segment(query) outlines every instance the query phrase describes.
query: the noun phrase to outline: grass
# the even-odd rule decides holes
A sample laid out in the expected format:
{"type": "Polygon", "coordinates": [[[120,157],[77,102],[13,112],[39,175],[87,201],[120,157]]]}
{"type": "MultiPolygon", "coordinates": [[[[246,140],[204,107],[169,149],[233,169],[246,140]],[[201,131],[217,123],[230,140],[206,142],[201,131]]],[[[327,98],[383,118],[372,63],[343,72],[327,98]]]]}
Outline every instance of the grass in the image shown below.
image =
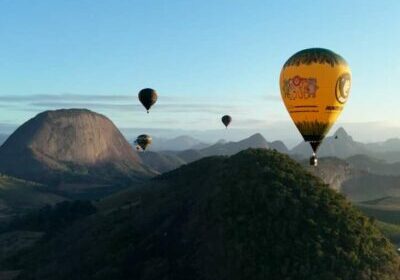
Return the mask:
{"type": "Polygon", "coordinates": [[[390,239],[393,243],[398,244],[400,243],[400,225],[386,223],[381,221],[377,221],[376,224],[376,225],[386,237],[390,239]]]}

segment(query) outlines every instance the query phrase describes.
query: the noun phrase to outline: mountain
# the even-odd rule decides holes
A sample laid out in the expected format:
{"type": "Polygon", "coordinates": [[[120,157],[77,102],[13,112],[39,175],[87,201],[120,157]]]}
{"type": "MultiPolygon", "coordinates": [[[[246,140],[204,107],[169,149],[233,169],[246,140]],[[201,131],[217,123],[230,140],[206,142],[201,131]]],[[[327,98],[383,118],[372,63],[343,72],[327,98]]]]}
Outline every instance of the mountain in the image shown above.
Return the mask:
{"type": "Polygon", "coordinates": [[[0,145],[1,145],[6,141],[9,136],[8,134],[0,134],[0,145]]]}
{"type": "Polygon", "coordinates": [[[232,142],[222,143],[220,142],[199,151],[205,156],[222,155],[232,155],[237,153],[245,149],[252,148],[261,148],[268,149],[269,147],[268,143],[266,140],[261,134],[257,133],[247,138],[237,142],[232,142]]]}
{"type": "MultiPolygon", "coordinates": [[[[400,139],[394,138],[382,142],[368,143],[363,143],[355,141],[353,139],[343,128],[339,128],[332,136],[325,138],[318,151],[318,157],[337,157],[343,159],[357,155],[366,155],[375,159],[380,159],[390,163],[400,162],[400,139]]],[[[308,143],[302,142],[293,148],[290,153],[295,156],[305,158],[309,158],[312,152],[312,151],[308,143]]]]}
{"type": "Polygon", "coordinates": [[[383,153],[387,152],[396,151],[400,151],[400,139],[398,138],[390,138],[392,139],[387,139],[387,140],[383,142],[369,143],[366,144],[366,147],[370,150],[374,152],[383,152],[383,153]]]}
{"type": "Polygon", "coordinates": [[[191,149],[201,149],[206,147],[210,145],[207,144],[202,142],[201,141],[189,136],[184,135],[171,139],[165,139],[163,138],[153,137],[153,142],[149,149],[151,151],[181,151],[191,149]]]}
{"type": "MultiPolygon", "coordinates": [[[[326,137],[322,143],[318,151],[318,157],[330,157],[347,158],[347,157],[359,154],[367,154],[370,152],[364,144],[359,142],[354,141],[352,137],[342,128],[340,128],[330,137],[326,137]]],[[[312,153],[312,150],[309,144],[305,142],[303,142],[291,149],[291,154],[300,155],[308,159],[312,153]]]]}
{"type": "Polygon", "coordinates": [[[315,166],[310,166],[308,160],[304,161],[301,161],[302,164],[307,170],[323,180],[325,183],[330,185],[330,187],[340,192],[342,188],[343,183],[352,178],[358,175],[359,172],[353,170],[348,162],[344,160],[332,157],[327,157],[321,158],[319,160],[318,166],[314,167],[315,166]]]}
{"type": "Polygon", "coordinates": [[[346,160],[352,168],[359,170],[363,170],[373,174],[393,176],[400,176],[400,162],[391,163],[387,163],[387,162],[381,159],[377,159],[367,155],[356,155],[346,159],[346,160]]]}
{"type": "Polygon", "coordinates": [[[389,196],[396,197],[400,197],[400,176],[388,176],[366,173],[361,176],[356,176],[351,178],[344,182],[343,182],[341,190],[343,194],[353,201],[359,202],[378,199],[389,196]]]}
{"type": "Polygon", "coordinates": [[[0,264],[9,271],[20,271],[19,279],[61,280],[66,279],[178,279],[206,280],[215,279],[246,280],[267,279],[360,279],[381,279],[392,280],[399,279],[399,258],[390,243],[369,219],[364,216],[338,193],[324,185],[321,180],[313,176],[288,157],[275,151],[263,149],[249,149],[230,157],[222,156],[205,158],[158,177],[139,188],[124,191],[100,202],[97,206],[98,212],[75,222],[52,237],[43,240],[34,247],[0,264]]]}
{"type": "Polygon", "coordinates": [[[270,142],[269,141],[268,145],[271,149],[275,149],[277,151],[281,153],[288,154],[289,154],[290,151],[289,150],[283,142],[279,140],[276,141],[270,142]]]}
{"type": "Polygon", "coordinates": [[[384,198],[389,196],[392,197],[400,197],[400,178],[398,164],[389,164],[369,157],[364,155],[358,155],[347,159],[340,159],[332,157],[320,158],[319,163],[317,167],[309,166],[308,161],[304,160],[299,161],[304,167],[316,176],[322,179],[325,183],[330,185],[331,188],[335,189],[343,194],[350,200],[356,203],[384,198]]]}
{"type": "Polygon", "coordinates": [[[232,155],[245,149],[250,148],[270,148],[286,154],[290,152],[282,141],[267,142],[261,134],[255,134],[250,137],[237,142],[228,142],[224,140],[219,140],[214,144],[202,149],[190,149],[182,151],[162,151],[146,153],[140,153],[143,163],[159,173],[163,173],[175,169],[184,164],[192,162],[207,156],[222,155],[232,155]]]}
{"type": "Polygon", "coordinates": [[[151,171],[141,163],[140,159],[116,127],[107,117],[85,109],[49,110],[39,114],[22,125],[14,132],[0,148],[0,172],[24,179],[45,183],[76,182],[90,182],[113,183],[119,180],[138,180],[152,175],[151,171]]]}
{"type": "MultiPolygon", "coordinates": [[[[232,155],[249,148],[260,148],[269,149],[270,145],[267,141],[261,134],[257,133],[247,138],[237,142],[225,142],[219,141],[213,145],[203,149],[197,150],[187,150],[176,154],[186,162],[192,162],[201,158],[209,156],[222,155],[232,155]]],[[[282,142],[274,142],[274,146],[278,149],[283,150],[287,149],[282,142]]]]}
{"type": "Polygon", "coordinates": [[[186,162],[177,156],[173,154],[158,152],[147,151],[145,152],[138,153],[143,163],[147,166],[159,173],[162,173],[170,171],[177,168],[186,163],[186,162]]]}

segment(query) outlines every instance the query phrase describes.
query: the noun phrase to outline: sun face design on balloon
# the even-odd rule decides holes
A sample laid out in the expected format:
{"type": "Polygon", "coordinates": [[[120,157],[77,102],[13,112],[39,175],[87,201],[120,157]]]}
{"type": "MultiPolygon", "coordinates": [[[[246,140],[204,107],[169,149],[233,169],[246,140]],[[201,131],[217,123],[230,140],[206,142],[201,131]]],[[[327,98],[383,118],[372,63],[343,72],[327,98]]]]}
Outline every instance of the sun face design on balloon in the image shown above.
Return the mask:
{"type": "Polygon", "coordinates": [[[336,83],[336,88],[335,92],[337,101],[342,104],[345,104],[349,96],[350,89],[351,85],[351,77],[349,73],[344,73],[346,74],[342,74],[338,79],[336,83]]]}

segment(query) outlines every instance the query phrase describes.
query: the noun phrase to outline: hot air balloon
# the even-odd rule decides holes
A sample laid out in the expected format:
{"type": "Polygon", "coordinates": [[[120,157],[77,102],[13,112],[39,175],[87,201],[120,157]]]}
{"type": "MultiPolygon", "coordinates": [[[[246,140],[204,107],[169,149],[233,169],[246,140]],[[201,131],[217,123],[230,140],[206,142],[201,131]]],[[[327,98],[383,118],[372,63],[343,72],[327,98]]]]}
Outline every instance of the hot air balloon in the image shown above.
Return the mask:
{"type": "Polygon", "coordinates": [[[293,121],[303,137],[305,141],[311,145],[313,151],[313,155],[310,159],[310,164],[316,166],[317,162],[316,152],[324,138],[342,111],[349,96],[351,81],[351,71],[346,61],[339,55],[327,49],[315,48],[303,50],[295,54],[286,61],[281,71],[280,78],[280,83],[281,95],[287,109],[293,121]]]}
{"type": "Polygon", "coordinates": [[[148,135],[142,134],[143,135],[139,135],[135,141],[135,145],[136,143],[144,152],[148,146],[152,143],[152,137],[148,135]]]}
{"type": "Polygon", "coordinates": [[[156,91],[154,89],[148,88],[144,88],[146,89],[143,89],[139,92],[138,97],[143,106],[146,108],[147,112],[148,114],[150,109],[156,102],[158,96],[156,91]]]}
{"type": "Polygon", "coordinates": [[[224,115],[221,119],[222,123],[224,124],[226,128],[228,127],[232,120],[231,116],[227,115],[224,115]]]}

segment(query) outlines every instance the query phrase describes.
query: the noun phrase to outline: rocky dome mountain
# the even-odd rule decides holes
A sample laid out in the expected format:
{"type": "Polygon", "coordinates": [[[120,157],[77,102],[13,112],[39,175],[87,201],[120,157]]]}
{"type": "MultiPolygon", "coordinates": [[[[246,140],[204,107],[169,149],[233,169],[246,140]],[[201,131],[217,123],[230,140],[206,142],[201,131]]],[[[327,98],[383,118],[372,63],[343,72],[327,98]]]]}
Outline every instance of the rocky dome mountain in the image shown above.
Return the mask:
{"type": "Polygon", "coordinates": [[[142,186],[115,194],[97,204],[98,213],[78,221],[51,238],[38,243],[34,248],[25,251],[4,264],[6,269],[20,271],[19,279],[35,279],[52,280],[75,279],[78,274],[81,279],[137,279],[156,280],[160,279],[225,280],[290,279],[326,280],[331,279],[382,279],[391,280],[400,279],[398,256],[390,243],[369,219],[356,209],[341,195],[324,184],[287,156],[272,150],[262,149],[249,149],[230,157],[220,156],[205,158],[150,180],[142,186]]]}
{"type": "Polygon", "coordinates": [[[60,110],[42,112],[19,127],[6,141],[0,148],[0,172],[28,180],[46,183],[53,182],[82,180],[107,182],[120,178],[133,180],[151,175],[149,169],[143,165],[136,153],[113,123],[106,116],[84,109],[64,109],[60,110]]]}

